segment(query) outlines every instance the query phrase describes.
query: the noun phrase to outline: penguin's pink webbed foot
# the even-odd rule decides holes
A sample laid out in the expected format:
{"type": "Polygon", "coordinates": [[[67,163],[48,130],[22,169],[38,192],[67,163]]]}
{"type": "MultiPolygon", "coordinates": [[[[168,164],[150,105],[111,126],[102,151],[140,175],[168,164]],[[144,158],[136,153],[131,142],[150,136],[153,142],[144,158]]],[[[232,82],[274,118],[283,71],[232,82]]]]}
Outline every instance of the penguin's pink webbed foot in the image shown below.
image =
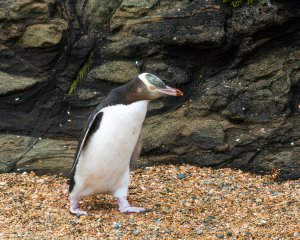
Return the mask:
{"type": "Polygon", "coordinates": [[[71,213],[78,216],[86,215],[90,215],[87,212],[80,209],[78,204],[78,200],[70,199],[70,213],[71,213]]]}
{"type": "Polygon", "coordinates": [[[70,213],[71,213],[78,216],[87,215],[85,216],[89,215],[87,212],[82,210],[78,208],[70,208],[70,213]]]}
{"type": "Polygon", "coordinates": [[[120,208],[119,206],[119,210],[123,213],[134,213],[132,212],[136,213],[145,212],[146,210],[145,208],[139,207],[133,207],[129,206],[129,207],[120,208]]]}
{"type": "Polygon", "coordinates": [[[130,205],[127,200],[126,197],[121,197],[123,198],[118,198],[118,200],[119,208],[120,212],[125,213],[130,213],[134,212],[135,213],[144,212],[147,210],[144,208],[138,207],[134,207],[130,206],[130,205]]]}

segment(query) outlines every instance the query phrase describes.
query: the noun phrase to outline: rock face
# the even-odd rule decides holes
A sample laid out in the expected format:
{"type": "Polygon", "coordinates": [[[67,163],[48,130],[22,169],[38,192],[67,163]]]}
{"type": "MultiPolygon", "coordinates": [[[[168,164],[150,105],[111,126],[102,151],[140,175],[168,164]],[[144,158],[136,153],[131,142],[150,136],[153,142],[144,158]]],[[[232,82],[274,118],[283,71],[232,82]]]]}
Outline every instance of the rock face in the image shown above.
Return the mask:
{"type": "Polygon", "coordinates": [[[277,171],[282,179],[300,178],[300,23],[300,4],[296,1],[264,1],[234,9],[217,0],[178,1],[174,0],[136,0],[102,1],[86,0],[68,1],[42,0],[37,2],[33,0],[21,1],[10,0],[0,2],[0,129],[1,133],[0,152],[0,171],[33,170],[44,172],[67,172],[71,166],[77,138],[90,111],[105,97],[109,90],[128,81],[138,73],[134,62],[139,61],[141,71],[155,73],[168,84],[182,89],[186,95],[181,98],[166,98],[151,104],[143,131],[142,159],[135,164],[139,166],[167,163],[190,163],[202,166],[231,167],[261,173],[277,171]]]}

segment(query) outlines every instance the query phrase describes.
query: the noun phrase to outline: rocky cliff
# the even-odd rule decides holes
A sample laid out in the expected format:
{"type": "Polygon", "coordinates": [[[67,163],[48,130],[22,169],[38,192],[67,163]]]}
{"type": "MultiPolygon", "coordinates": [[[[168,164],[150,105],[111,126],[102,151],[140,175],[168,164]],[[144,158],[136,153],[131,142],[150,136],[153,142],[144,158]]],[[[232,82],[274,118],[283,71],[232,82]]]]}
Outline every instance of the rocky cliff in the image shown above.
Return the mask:
{"type": "Polygon", "coordinates": [[[300,177],[300,7],[299,1],[261,1],[234,9],[219,0],[92,0],[62,1],[52,0],[0,1],[0,171],[31,170],[54,172],[67,172],[72,163],[78,136],[90,111],[105,97],[109,90],[128,81],[139,72],[134,64],[138,61],[142,71],[154,73],[167,83],[183,90],[186,96],[180,99],[168,98],[152,103],[143,131],[144,142],[141,160],[136,165],[152,165],[158,163],[190,163],[202,166],[233,167],[260,173],[279,171],[282,179],[300,177]]]}

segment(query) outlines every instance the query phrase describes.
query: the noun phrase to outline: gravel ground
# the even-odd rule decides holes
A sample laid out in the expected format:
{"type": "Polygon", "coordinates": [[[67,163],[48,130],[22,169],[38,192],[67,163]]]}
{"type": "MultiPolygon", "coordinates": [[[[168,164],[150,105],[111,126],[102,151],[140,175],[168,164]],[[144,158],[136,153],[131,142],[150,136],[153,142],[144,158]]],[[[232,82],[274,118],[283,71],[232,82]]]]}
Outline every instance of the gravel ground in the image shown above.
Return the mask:
{"type": "Polygon", "coordinates": [[[68,209],[67,180],[63,177],[46,175],[37,177],[34,173],[12,174],[0,174],[0,239],[300,239],[300,181],[296,180],[279,183],[274,180],[275,176],[258,176],[236,170],[226,169],[215,170],[187,165],[179,166],[165,165],[136,170],[132,172],[129,200],[134,206],[140,206],[148,208],[151,212],[135,214],[123,214],[118,212],[116,200],[110,195],[102,195],[83,198],[80,204],[82,208],[95,215],[78,217],[69,214],[68,209]]]}

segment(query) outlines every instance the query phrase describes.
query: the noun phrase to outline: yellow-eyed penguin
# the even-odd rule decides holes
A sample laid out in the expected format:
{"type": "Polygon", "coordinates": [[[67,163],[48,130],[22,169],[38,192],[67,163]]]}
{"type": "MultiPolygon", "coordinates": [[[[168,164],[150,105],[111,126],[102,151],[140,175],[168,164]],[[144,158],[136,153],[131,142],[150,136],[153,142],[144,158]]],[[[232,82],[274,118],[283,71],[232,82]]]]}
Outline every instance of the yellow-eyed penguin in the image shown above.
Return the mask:
{"type": "Polygon", "coordinates": [[[69,193],[70,201],[70,213],[78,215],[87,215],[87,212],[80,209],[78,203],[79,197],[88,196],[103,193],[111,193],[118,201],[120,212],[144,212],[144,208],[130,206],[127,200],[128,187],[130,179],[129,165],[132,154],[136,154],[137,150],[140,146],[139,139],[142,125],[146,115],[148,102],[166,95],[175,96],[182,96],[183,94],[180,90],[167,86],[163,81],[154,75],[149,73],[142,73],[125,85],[116,88],[111,91],[103,103],[99,104],[90,116],[80,138],[71,172],[70,179],[69,193]]]}

